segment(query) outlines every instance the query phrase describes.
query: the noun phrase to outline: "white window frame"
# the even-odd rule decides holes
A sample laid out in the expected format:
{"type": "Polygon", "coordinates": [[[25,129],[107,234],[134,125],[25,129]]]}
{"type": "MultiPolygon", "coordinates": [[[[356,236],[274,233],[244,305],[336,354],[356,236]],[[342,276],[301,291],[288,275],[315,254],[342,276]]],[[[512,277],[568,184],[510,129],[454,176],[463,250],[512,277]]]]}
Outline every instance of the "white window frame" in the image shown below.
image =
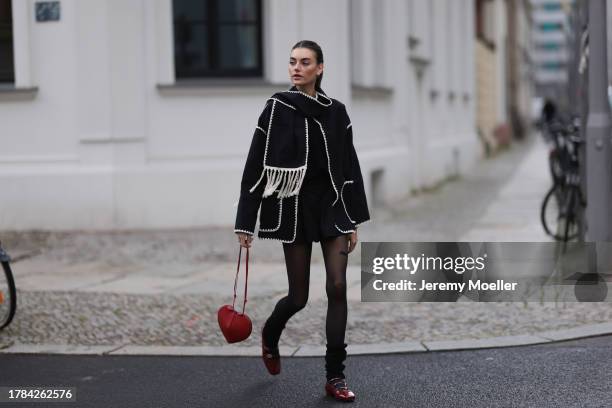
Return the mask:
{"type": "Polygon", "coordinates": [[[34,20],[33,13],[34,1],[30,0],[12,0],[11,4],[12,8],[13,39],[14,87],[17,89],[30,89],[35,87],[35,81],[33,73],[32,49],[31,44],[31,33],[34,20]]]}
{"type": "MultiPolygon", "coordinates": [[[[155,38],[156,62],[156,78],[158,87],[171,87],[177,84],[174,57],[174,41],[173,0],[150,0],[153,7],[151,15],[153,29],[152,34],[155,38]]],[[[273,54],[275,44],[271,44],[269,38],[275,38],[267,31],[271,28],[270,19],[275,10],[270,10],[272,6],[283,10],[287,7],[295,7],[295,5],[287,5],[281,2],[270,2],[270,0],[262,0],[263,13],[261,22],[262,26],[262,33],[263,53],[262,58],[263,70],[261,78],[229,78],[225,80],[228,84],[234,83],[239,85],[242,80],[253,81],[268,81],[273,74],[268,71],[267,67],[272,66],[273,54]]],[[[221,81],[216,78],[198,78],[191,80],[185,82],[193,82],[221,81]]],[[[280,77],[285,78],[287,72],[279,71],[280,77]]],[[[284,38],[277,38],[285,47],[284,38]]],[[[285,61],[285,54],[282,54],[282,61],[285,61]]],[[[149,4],[149,0],[147,0],[147,8],[149,4]]]]}

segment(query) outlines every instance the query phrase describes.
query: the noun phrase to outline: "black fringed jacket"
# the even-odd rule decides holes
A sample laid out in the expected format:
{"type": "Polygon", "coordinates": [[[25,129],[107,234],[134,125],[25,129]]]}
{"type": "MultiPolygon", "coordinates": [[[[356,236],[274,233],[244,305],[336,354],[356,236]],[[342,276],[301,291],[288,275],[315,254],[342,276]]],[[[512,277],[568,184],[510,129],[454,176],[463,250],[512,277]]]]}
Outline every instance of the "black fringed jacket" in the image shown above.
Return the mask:
{"type": "Polygon", "coordinates": [[[320,89],[315,98],[300,91],[294,86],[288,90],[276,93],[268,99],[258,121],[243,172],[234,232],[253,234],[260,206],[259,238],[293,242],[296,236],[299,193],[307,167],[308,141],[310,137],[323,137],[325,142],[330,182],[337,196],[333,203],[335,228],[340,232],[347,233],[353,232],[358,225],[370,219],[360,166],[354,146],[351,122],[344,104],[328,96],[320,89]]]}

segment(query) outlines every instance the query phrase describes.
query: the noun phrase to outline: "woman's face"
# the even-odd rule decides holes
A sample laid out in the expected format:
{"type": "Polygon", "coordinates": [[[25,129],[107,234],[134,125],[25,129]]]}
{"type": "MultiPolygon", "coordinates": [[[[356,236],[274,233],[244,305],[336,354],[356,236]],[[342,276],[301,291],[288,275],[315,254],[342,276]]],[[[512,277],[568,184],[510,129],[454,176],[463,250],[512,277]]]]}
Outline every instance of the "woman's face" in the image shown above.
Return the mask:
{"type": "Polygon", "coordinates": [[[307,86],[315,83],[317,76],[323,72],[323,64],[317,64],[316,56],[315,52],[308,48],[294,48],[291,52],[288,70],[292,83],[297,86],[307,86]]]}

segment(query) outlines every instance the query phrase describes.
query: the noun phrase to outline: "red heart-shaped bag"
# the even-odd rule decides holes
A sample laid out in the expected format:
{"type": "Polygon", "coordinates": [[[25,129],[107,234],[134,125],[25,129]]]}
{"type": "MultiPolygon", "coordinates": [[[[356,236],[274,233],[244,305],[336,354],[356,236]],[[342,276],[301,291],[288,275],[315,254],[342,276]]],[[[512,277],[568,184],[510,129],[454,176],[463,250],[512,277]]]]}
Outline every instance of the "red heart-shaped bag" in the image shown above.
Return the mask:
{"type": "Polygon", "coordinates": [[[219,308],[218,313],[218,323],[223,334],[228,343],[233,343],[242,341],[248,338],[252,331],[252,324],[251,320],[244,312],[247,299],[248,267],[249,250],[247,247],[246,262],[246,267],[245,290],[242,314],[235,310],[236,291],[238,275],[240,266],[241,254],[242,246],[240,246],[237,269],[234,286],[234,297],[232,305],[224,305],[219,308]]]}

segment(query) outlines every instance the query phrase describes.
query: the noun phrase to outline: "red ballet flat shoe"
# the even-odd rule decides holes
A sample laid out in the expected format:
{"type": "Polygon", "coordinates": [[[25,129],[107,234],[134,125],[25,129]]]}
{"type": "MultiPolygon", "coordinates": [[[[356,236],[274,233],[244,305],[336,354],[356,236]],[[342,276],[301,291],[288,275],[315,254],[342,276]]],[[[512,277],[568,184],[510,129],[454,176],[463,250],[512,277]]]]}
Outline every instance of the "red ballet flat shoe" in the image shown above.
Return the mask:
{"type": "Polygon", "coordinates": [[[332,396],[339,401],[351,402],[355,400],[355,395],[348,387],[345,378],[333,378],[326,382],[325,386],[325,390],[327,395],[332,396]]]}
{"type": "Polygon", "coordinates": [[[276,375],[280,373],[281,369],[280,357],[278,348],[268,348],[264,342],[263,331],[262,327],[262,355],[263,361],[268,371],[272,375],[276,375]]]}

